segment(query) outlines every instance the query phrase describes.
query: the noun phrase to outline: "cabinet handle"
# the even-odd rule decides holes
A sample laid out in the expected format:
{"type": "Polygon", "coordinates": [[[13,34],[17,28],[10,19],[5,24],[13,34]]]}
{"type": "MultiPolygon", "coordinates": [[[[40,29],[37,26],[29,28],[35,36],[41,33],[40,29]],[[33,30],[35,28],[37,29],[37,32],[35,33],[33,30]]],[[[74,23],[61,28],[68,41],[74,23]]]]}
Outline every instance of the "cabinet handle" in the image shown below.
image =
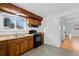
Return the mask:
{"type": "Polygon", "coordinates": [[[24,41],[21,41],[22,44],[24,41]]]}
{"type": "Polygon", "coordinates": [[[6,46],[8,44],[1,44],[0,46],[6,46]]]}
{"type": "Polygon", "coordinates": [[[14,44],[15,43],[16,44],[20,42],[13,42],[11,43],[7,43],[10,44],[14,44]]]}

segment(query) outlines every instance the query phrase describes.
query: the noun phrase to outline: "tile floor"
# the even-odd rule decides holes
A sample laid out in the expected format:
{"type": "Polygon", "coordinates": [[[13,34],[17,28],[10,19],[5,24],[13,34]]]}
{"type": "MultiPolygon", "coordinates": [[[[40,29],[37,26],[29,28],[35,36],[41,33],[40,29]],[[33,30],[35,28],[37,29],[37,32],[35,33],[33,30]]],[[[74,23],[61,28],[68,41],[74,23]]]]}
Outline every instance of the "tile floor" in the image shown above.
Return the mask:
{"type": "Polygon", "coordinates": [[[66,49],[54,47],[46,44],[43,46],[45,47],[41,46],[39,47],[31,50],[27,52],[20,56],[79,56],[79,53],[71,51],[66,49]]]}

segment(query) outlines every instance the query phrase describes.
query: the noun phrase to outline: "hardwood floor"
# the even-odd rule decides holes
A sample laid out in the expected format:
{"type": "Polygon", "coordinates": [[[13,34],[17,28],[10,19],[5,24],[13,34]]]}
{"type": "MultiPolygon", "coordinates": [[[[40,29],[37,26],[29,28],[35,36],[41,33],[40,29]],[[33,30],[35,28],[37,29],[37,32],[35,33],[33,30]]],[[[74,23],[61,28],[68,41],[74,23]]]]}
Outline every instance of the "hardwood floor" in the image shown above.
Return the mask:
{"type": "Polygon", "coordinates": [[[65,40],[62,40],[61,44],[61,48],[66,48],[72,50],[71,41],[70,42],[69,36],[67,36],[63,39],[65,40]]]}
{"type": "Polygon", "coordinates": [[[65,38],[61,43],[61,48],[65,48],[68,49],[79,52],[79,36],[72,36],[70,39],[69,36],[65,36],[65,38]]]}

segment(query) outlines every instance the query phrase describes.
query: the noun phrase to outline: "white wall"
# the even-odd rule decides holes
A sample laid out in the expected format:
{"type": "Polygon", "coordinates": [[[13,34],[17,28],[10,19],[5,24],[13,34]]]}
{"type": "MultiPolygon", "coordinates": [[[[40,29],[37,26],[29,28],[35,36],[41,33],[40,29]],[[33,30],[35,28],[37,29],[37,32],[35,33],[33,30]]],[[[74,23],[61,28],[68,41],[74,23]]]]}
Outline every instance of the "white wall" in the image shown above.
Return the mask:
{"type": "MultiPolygon", "coordinates": [[[[75,29],[75,25],[79,25],[79,20],[78,22],[74,22],[68,23],[66,25],[66,35],[72,34],[70,35],[72,36],[79,36],[79,29],[77,30],[75,29]]],[[[75,19],[74,18],[74,20],[75,20],[75,19]]]]}
{"type": "Polygon", "coordinates": [[[44,36],[45,40],[45,43],[56,47],[57,46],[59,45],[59,40],[60,42],[59,38],[60,38],[59,32],[60,34],[60,29],[59,25],[60,25],[59,21],[56,16],[49,16],[44,19],[44,24],[45,22],[44,26],[45,38],[44,36]]]}

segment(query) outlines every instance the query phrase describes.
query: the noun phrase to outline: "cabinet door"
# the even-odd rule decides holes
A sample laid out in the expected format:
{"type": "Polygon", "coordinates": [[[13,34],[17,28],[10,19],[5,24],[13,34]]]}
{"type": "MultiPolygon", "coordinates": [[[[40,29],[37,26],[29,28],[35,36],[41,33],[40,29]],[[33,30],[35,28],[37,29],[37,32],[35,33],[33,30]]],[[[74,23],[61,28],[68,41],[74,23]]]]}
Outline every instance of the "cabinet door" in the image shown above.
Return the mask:
{"type": "Polygon", "coordinates": [[[19,55],[19,43],[17,42],[12,43],[8,44],[8,54],[11,56],[15,56],[19,55]]]}
{"type": "Polygon", "coordinates": [[[34,25],[38,26],[41,25],[41,21],[34,19],[34,25]]]}
{"type": "Polygon", "coordinates": [[[0,44],[0,56],[7,56],[7,41],[1,41],[0,44]]]}
{"type": "Polygon", "coordinates": [[[28,40],[27,39],[23,40],[21,38],[20,47],[20,54],[24,53],[25,52],[28,50],[28,40]]]}
{"type": "Polygon", "coordinates": [[[33,25],[37,26],[37,22],[34,18],[33,21],[34,22],[33,25]]]}
{"type": "Polygon", "coordinates": [[[31,17],[29,20],[30,25],[31,24],[34,25],[34,21],[31,17]]]}
{"type": "Polygon", "coordinates": [[[0,56],[7,56],[7,46],[3,45],[5,46],[0,46],[0,56]]]}
{"type": "Polygon", "coordinates": [[[34,42],[33,37],[28,37],[28,42],[29,40],[28,44],[29,42],[29,49],[32,49],[34,45],[34,42]]]}
{"type": "Polygon", "coordinates": [[[41,25],[41,21],[38,21],[38,25],[41,25]]]}
{"type": "Polygon", "coordinates": [[[41,25],[41,21],[36,19],[31,18],[27,18],[26,22],[27,20],[27,24],[32,25],[38,26],[41,25]]]}

